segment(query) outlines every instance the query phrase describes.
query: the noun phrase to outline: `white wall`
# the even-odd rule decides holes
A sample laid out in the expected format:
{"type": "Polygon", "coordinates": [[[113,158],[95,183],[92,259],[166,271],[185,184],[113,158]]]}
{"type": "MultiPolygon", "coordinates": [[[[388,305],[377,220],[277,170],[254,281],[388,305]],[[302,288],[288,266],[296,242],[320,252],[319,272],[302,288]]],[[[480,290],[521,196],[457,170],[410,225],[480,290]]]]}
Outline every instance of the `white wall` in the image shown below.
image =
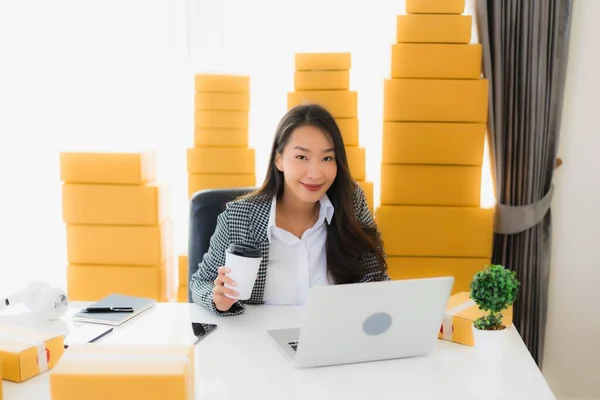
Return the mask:
{"type": "Polygon", "coordinates": [[[600,280],[600,197],[600,133],[598,119],[600,108],[598,97],[600,90],[600,48],[598,42],[600,35],[600,0],[575,0],[565,98],[559,154],[565,163],[557,170],[555,181],[556,190],[552,205],[553,225],[553,239],[551,284],[544,364],[542,369],[550,385],[560,400],[600,399],[600,304],[598,284],[600,280]]]}

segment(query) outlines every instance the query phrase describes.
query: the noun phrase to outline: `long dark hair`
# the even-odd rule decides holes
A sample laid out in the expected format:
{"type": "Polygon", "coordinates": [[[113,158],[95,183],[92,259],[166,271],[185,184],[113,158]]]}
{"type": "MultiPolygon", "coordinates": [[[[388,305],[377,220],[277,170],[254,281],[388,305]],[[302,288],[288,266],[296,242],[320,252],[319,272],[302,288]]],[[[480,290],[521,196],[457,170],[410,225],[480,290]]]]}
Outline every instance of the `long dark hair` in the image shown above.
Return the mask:
{"type": "Polygon", "coordinates": [[[276,168],[275,162],[277,154],[282,153],[293,131],[298,127],[308,125],[316,127],[325,133],[333,143],[334,150],[337,167],[337,175],[327,193],[329,198],[335,209],[333,219],[327,229],[326,253],[328,274],[336,284],[351,283],[357,282],[365,272],[360,262],[361,258],[369,254],[374,254],[383,273],[387,267],[383,252],[382,243],[376,226],[364,226],[358,221],[354,208],[354,200],[357,184],[351,177],[341,132],[335,120],[329,112],[321,106],[314,104],[296,106],[288,111],[281,120],[277,128],[273,143],[266,175],[263,185],[247,197],[259,197],[270,200],[276,195],[279,199],[283,195],[284,185],[283,173],[276,168]]]}

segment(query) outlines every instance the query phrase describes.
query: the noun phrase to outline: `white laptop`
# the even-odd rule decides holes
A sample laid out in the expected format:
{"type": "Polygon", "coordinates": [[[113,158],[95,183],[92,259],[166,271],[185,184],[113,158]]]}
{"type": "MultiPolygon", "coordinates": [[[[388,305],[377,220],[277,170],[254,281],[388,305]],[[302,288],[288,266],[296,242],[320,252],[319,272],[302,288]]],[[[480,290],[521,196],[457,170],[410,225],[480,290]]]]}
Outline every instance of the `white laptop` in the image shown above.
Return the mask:
{"type": "Polygon", "coordinates": [[[268,330],[268,333],[285,355],[299,368],[325,366],[412,357],[429,355],[434,348],[454,281],[453,277],[431,278],[375,282],[317,287],[310,290],[304,312],[304,318],[301,326],[287,329],[268,330]]]}

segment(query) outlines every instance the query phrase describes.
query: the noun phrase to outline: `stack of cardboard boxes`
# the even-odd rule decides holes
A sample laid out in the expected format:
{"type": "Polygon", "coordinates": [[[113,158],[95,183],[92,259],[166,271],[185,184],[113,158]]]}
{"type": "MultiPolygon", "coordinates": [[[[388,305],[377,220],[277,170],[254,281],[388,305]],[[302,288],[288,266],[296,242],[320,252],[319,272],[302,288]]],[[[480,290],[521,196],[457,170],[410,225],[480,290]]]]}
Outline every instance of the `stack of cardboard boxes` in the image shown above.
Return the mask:
{"type": "Polygon", "coordinates": [[[156,182],[156,158],[154,152],[125,153],[60,153],[60,173],[62,182],[62,208],[63,220],[66,224],[67,248],[67,292],[70,300],[95,301],[115,292],[129,295],[153,298],[159,301],[167,301],[170,296],[173,264],[173,233],[172,224],[167,214],[166,187],[156,182]]]}
{"type": "MultiPolygon", "coordinates": [[[[208,189],[218,189],[242,187],[252,187],[256,186],[255,163],[255,152],[249,145],[250,80],[248,76],[219,74],[195,74],[194,123],[194,146],[187,150],[188,196],[190,200],[197,191],[208,189]]],[[[177,301],[188,301],[188,279],[187,254],[180,254],[178,258],[179,272],[179,284],[177,292],[177,301]]]]}
{"type": "Polygon", "coordinates": [[[287,94],[287,108],[290,109],[298,105],[309,103],[319,104],[327,109],[334,117],[341,131],[343,138],[351,175],[364,190],[370,207],[373,213],[373,183],[366,181],[366,162],[365,149],[359,146],[358,99],[357,92],[350,90],[351,53],[296,53],[295,58],[294,91],[287,94]]]}
{"type": "Polygon", "coordinates": [[[177,291],[177,302],[188,302],[189,297],[189,282],[188,273],[189,269],[188,264],[188,254],[180,254],[178,257],[178,267],[179,285],[177,291]]]}
{"type": "Polygon", "coordinates": [[[488,81],[481,78],[481,45],[470,44],[472,16],[463,14],[465,0],[406,0],[406,14],[397,16],[397,41],[392,47],[391,79],[386,80],[384,86],[384,121],[381,176],[381,207],[377,210],[376,217],[385,245],[391,277],[395,279],[451,275],[455,277],[453,293],[468,291],[473,274],[490,262],[493,238],[493,210],[480,208],[481,176],[488,104],[488,81]]]}
{"type": "Polygon", "coordinates": [[[248,147],[248,135],[250,100],[249,76],[196,74],[195,79],[195,122],[194,147],[187,149],[188,193],[189,198],[198,190],[218,188],[250,187],[255,185],[255,150],[248,147]]]}

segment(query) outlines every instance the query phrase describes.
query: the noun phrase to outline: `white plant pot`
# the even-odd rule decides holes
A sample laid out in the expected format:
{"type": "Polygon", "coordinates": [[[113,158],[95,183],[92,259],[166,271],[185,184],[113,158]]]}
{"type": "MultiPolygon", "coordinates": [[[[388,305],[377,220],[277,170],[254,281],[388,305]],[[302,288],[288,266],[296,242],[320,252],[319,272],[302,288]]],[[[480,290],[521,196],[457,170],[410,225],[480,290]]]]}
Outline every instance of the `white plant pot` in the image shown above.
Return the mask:
{"type": "Polygon", "coordinates": [[[474,342],[474,345],[478,354],[484,359],[491,361],[500,361],[504,352],[507,339],[508,332],[506,328],[502,330],[482,330],[478,329],[474,326],[472,326],[474,342]]]}

